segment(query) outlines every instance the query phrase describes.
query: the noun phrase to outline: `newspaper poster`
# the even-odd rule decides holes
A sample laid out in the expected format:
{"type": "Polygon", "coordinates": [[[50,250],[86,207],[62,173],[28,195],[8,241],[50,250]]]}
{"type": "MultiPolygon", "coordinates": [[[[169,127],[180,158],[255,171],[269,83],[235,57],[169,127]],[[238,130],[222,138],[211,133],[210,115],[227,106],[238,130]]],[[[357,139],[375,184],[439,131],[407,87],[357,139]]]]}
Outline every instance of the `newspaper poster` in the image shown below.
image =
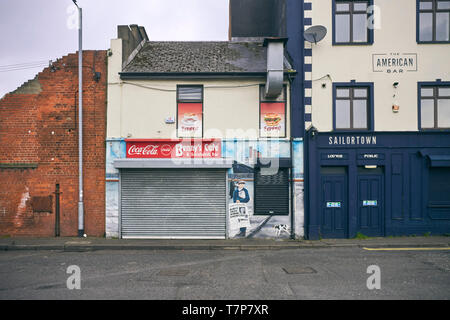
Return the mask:
{"type": "Polygon", "coordinates": [[[250,223],[250,219],[248,211],[246,204],[238,203],[229,204],[230,229],[233,230],[237,230],[241,228],[249,228],[251,227],[250,223]]]}

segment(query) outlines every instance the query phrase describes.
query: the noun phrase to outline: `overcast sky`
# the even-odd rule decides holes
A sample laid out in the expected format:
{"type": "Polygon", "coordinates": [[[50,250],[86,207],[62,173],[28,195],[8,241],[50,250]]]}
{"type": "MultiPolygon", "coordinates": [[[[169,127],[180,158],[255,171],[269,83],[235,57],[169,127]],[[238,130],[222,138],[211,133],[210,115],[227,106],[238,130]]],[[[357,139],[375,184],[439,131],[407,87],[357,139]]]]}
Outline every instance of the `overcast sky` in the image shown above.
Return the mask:
{"type": "MultiPolygon", "coordinates": [[[[226,41],[228,36],[228,0],[78,0],[78,4],[83,8],[83,49],[106,49],[110,47],[110,40],[117,37],[117,25],[138,24],[145,27],[150,40],[164,41],[194,41],[203,40],[208,41],[217,40],[226,41]]],[[[0,0],[0,98],[6,93],[14,90],[27,80],[34,78],[35,74],[42,70],[44,61],[53,60],[78,50],[78,30],[70,27],[73,20],[73,2],[69,0],[0,0]],[[40,66],[33,69],[5,71],[24,67],[24,63],[36,62],[40,66]]]]}

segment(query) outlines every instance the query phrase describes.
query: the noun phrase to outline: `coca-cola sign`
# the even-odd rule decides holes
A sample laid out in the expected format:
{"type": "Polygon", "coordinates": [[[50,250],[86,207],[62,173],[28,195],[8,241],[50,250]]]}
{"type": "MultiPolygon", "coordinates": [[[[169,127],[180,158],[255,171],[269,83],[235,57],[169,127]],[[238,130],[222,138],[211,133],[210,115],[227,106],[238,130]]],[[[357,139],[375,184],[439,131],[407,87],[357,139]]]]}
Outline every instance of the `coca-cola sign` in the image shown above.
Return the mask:
{"type": "Polygon", "coordinates": [[[188,139],[184,140],[148,140],[128,139],[126,142],[126,154],[127,158],[221,158],[221,140],[192,140],[188,139]]]}

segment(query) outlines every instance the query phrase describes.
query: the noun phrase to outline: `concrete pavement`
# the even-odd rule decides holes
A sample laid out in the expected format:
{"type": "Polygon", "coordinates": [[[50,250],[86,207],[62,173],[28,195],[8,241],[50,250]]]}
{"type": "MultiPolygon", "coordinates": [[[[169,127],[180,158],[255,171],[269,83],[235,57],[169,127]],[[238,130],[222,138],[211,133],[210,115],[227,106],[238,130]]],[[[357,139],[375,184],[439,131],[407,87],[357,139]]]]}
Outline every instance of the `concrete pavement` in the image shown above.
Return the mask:
{"type": "Polygon", "coordinates": [[[359,239],[334,239],[310,240],[282,240],[248,239],[206,240],[132,240],[97,238],[90,237],[86,238],[67,237],[49,238],[0,238],[0,251],[9,250],[56,250],[70,252],[86,251],[109,250],[268,250],[314,248],[352,247],[383,248],[408,247],[423,248],[427,247],[449,249],[450,247],[450,237],[442,236],[411,237],[394,237],[359,239]]]}

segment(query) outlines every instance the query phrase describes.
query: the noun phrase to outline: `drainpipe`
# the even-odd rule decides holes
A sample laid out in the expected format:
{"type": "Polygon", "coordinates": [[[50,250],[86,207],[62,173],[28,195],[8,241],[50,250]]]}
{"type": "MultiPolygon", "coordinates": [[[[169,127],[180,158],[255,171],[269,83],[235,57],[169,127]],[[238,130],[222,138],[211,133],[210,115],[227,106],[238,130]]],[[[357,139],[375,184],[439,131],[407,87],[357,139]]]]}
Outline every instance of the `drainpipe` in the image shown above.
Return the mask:
{"type": "Polygon", "coordinates": [[[294,150],[293,145],[294,141],[292,135],[292,125],[293,127],[292,114],[293,109],[292,106],[293,102],[292,101],[292,85],[293,81],[290,75],[288,75],[289,87],[289,102],[290,100],[289,108],[290,120],[289,118],[290,124],[290,155],[291,159],[290,178],[291,183],[290,190],[290,194],[291,202],[290,200],[291,210],[291,239],[294,240],[295,238],[295,194],[294,190],[295,186],[294,177],[294,150]]]}
{"type": "Polygon", "coordinates": [[[83,130],[83,119],[82,115],[83,107],[83,100],[82,83],[83,79],[82,72],[83,55],[82,46],[82,9],[77,5],[76,0],[72,0],[77,7],[79,12],[79,23],[78,27],[79,31],[79,55],[78,62],[79,84],[78,88],[79,92],[79,121],[78,125],[79,133],[78,141],[79,151],[79,190],[78,213],[78,236],[83,238],[84,234],[84,214],[83,191],[83,130]]]}

